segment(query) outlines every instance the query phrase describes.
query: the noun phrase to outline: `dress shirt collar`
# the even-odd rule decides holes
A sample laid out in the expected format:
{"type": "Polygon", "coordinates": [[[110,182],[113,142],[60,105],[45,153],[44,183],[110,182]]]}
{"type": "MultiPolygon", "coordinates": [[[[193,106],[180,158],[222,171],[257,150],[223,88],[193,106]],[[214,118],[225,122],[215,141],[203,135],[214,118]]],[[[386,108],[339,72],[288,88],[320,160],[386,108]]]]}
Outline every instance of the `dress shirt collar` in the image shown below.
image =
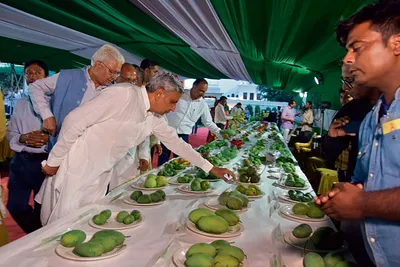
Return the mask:
{"type": "Polygon", "coordinates": [[[144,103],[145,111],[148,112],[150,108],[150,106],[149,97],[145,86],[141,86],[140,88],[136,88],[138,87],[136,86],[133,87],[137,87],[133,89],[137,89],[141,90],[142,95],[144,103]]]}
{"type": "Polygon", "coordinates": [[[195,100],[193,100],[190,93],[191,89],[189,90],[185,90],[183,96],[181,97],[185,97],[187,100],[195,102],[200,102],[203,98],[201,97],[195,100]]]}
{"type": "Polygon", "coordinates": [[[85,68],[85,74],[86,78],[89,83],[93,83],[92,84],[96,91],[100,91],[107,87],[108,86],[104,86],[100,85],[97,87],[95,87],[95,84],[91,78],[89,74],[89,70],[91,67],[92,66],[88,66],[86,67],[85,68]]]}

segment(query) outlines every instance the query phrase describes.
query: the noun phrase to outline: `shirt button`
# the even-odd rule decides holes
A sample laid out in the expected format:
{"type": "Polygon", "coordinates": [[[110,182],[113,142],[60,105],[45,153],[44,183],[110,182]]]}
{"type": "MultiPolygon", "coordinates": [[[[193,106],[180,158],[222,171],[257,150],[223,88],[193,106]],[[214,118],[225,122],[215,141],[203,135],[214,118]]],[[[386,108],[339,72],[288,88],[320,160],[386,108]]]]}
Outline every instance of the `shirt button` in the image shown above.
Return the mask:
{"type": "Polygon", "coordinates": [[[374,175],[373,173],[370,173],[370,174],[371,179],[374,175]]]}
{"type": "Polygon", "coordinates": [[[86,90],[86,88],[82,88],[82,92],[85,92],[86,90]]]}
{"type": "Polygon", "coordinates": [[[375,146],[378,147],[379,143],[377,142],[376,141],[375,146]]]}
{"type": "Polygon", "coordinates": [[[373,243],[375,243],[375,239],[374,238],[370,238],[370,242],[373,243]]]}
{"type": "Polygon", "coordinates": [[[78,106],[81,102],[79,99],[77,102],[78,106]]]}

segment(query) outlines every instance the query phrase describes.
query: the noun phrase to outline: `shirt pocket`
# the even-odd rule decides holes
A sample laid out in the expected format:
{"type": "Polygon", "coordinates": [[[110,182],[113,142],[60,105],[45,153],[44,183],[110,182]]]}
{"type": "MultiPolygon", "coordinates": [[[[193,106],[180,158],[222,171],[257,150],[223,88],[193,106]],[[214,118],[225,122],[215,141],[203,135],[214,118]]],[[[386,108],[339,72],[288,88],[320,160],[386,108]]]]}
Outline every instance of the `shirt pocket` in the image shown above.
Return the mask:
{"type": "Polygon", "coordinates": [[[356,163],[358,168],[361,167],[362,170],[369,170],[369,166],[370,152],[370,145],[369,143],[361,146],[357,155],[357,163],[356,163]],[[360,166],[358,166],[359,164],[360,166]]]}
{"type": "MultiPolygon", "coordinates": [[[[400,130],[397,130],[383,135],[382,142],[382,149],[381,158],[380,162],[383,173],[384,174],[397,177],[400,177],[399,173],[400,165],[400,130]]],[[[377,161],[380,155],[376,155],[378,156],[377,161]]]]}

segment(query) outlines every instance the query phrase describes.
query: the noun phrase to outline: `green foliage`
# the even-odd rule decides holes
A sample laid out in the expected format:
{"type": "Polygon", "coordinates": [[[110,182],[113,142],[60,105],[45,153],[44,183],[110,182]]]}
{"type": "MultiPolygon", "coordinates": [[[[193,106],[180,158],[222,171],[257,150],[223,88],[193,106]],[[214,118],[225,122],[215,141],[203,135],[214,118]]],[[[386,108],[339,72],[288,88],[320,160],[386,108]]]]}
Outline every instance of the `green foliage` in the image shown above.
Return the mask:
{"type": "Polygon", "coordinates": [[[253,110],[253,106],[249,104],[246,106],[249,111],[250,115],[253,116],[254,115],[253,110]]]}
{"type": "Polygon", "coordinates": [[[259,115],[261,115],[261,109],[259,105],[256,105],[255,108],[255,112],[256,116],[259,115]]]}
{"type": "Polygon", "coordinates": [[[280,89],[274,89],[271,87],[270,87],[263,85],[259,85],[257,88],[257,92],[258,90],[261,94],[261,96],[263,99],[267,99],[269,101],[284,102],[288,102],[293,99],[295,94],[286,92],[280,89]]]}

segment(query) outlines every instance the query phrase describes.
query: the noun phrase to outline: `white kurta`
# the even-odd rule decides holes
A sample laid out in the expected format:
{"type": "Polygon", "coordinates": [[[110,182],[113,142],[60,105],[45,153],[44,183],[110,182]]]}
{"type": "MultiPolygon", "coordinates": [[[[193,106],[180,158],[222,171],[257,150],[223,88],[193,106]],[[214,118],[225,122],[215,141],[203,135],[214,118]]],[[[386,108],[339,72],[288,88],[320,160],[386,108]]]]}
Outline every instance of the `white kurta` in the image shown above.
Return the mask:
{"type": "Polygon", "coordinates": [[[107,185],[110,181],[114,165],[127,154],[128,150],[141,144],[152,133],[172,151],[190,161],[207,172],[211,170],[212,165],[176,135],[175,129],[169,127],[166,121],[159,116],[149,112],[150,105],[147,90],[125,83],[111,86],[106,89],[97,97],[72,111],[65,119],[58,141],[50,153],[47,163],[50,166],[60,166],[56,176],[46,178],[35,200],[42,204],[41,215],[41,222],[45,225],[81,207],[99,200],[105,195],[107,185]]]}

